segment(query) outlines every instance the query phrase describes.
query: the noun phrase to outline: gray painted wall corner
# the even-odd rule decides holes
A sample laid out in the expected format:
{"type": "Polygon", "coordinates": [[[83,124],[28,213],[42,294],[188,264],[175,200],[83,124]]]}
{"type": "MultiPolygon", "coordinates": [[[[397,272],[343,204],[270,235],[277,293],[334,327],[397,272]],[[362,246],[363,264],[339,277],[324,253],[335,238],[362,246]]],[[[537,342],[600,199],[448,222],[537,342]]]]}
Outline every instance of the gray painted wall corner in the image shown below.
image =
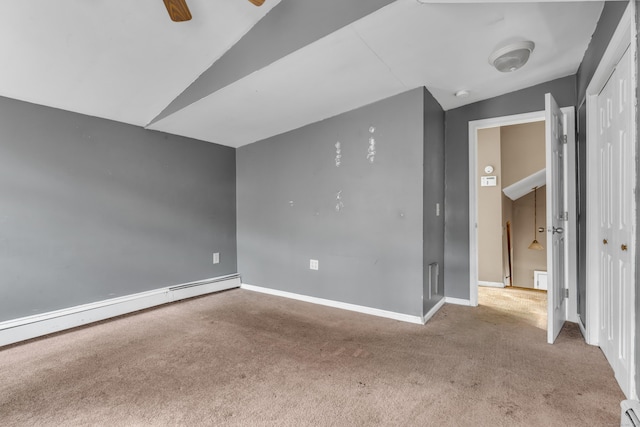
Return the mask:
{"type": "Polygon", "coordinates": [[[340,115],[237,149],[237,193],[239,270],[245,283],[316,297],[418,316],[422,315],[423,164],[423,89],[416,89],[340,115]],[[367,159],[371,138],[375,139],[375,160],[371,164],[367,159]],[[319,260],[319,271],[312,271],[309,267],[310,258],[319,260]],[[340,166],[336,166],[336,157],[340,153],[340,166]],[[338,140],[341,144],[338,154],[335,145],[338,140]]]}
{"type": "Polygon", "coordinates": [[[427,314],[432,307],[444,297],[444,209],[444,166],[445,162],[444,153],[444,123],[445,113],[440,105],[425,87],[423,91],[424,103],[423,121],[424,159],[423,212],[424,210],[423,231],[423,315],[427,314]],[[435,272],[429,269],[429,264],[437,263],[438,278],[435,284],[435,272]]]}

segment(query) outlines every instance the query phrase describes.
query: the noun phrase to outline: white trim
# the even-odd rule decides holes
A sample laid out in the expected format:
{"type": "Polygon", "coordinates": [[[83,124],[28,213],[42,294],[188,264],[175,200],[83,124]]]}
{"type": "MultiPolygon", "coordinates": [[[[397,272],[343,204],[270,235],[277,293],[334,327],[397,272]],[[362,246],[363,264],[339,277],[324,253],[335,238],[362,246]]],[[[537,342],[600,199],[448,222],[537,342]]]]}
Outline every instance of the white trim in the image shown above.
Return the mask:
{"type": "Polygon", "coordinates": [[[445,301],[447,304],[451,304],[465,306],[477,306],[477,301],[475,305],[472,305],[470,300],[451,297],[445,297],[445,301]]]}
{"type": "Polygon", "coordinates": [[[177,285],[129,295],[30,316],[0,322],[0,347],[18,342],[87,324],[156,306],[188,298],[238,287],[240,286],[240,277],[236,274],[177,285]]]}
{"type": "Polygon", "coordinates": [[[477,132],[481,129],[493,127],[544,121],[544,111],[535,112],[502,117],[479,120],[469,122],[469,219],[469,252],[470,260],[469,305],[474,306],[478,306],[478,263],[477,240],[477,132]]]}
{"type": "Polygon", "coordinates": [[[242,283],[241,288],[247,290],[306,302],[321,305],[362,313],[417,324],[423,324],[423,320],[422,316],[416,316],[388,311],[384,310],[347,303],[299,294],[268,288],[242,283]]]}
{"type": "MultiPolygon", "coordinates": [[[[632,50],[633,71],[631,91],[636,98],[637,73],[635,57],[637,48],[635,14],[635,1],[630,1],[586,90],[587,124],[587,151],[586,210],[587,218],[586,253],[586,317],[585,338],[587,343],[593,345],[599,345],[599,333],[598,326],[600,321],[599,294],[599,284],[598,225],[597,217],[598,207],[597,192],[588,189],[598,189],[598,179],[595,173],[588,172],[597,170],[597,146],[595,138],[598,133],[597,122],[597,98],[609,79],[616,66],[628,47],[632,50]]],[[[630,324],[630,334],[633,340],[631,348],[630,390],[628,392],[631,398],[636,398],[636,360],[635,356],[637,349],[635,322],[636,314],[636,306],[634,302],[631,306],[631,316],[633,320],[630,324]]],[[[634,141],[637,145],[637,116],[633,113],[633,122],[631,127],[634,141]]],[[[630,297],[635,301],[636,286],[632,286],[630,297]]],[[[634,236],[631,251],[637,250],[634,236]]],[[[634,270],[639,267],[635,264],[635,257],[632,257],[634,270]]],[[[637,207],[633,197],[634,211],[637,207]]]]}
{"type": "Polygon", "coordinates": [[[597,130],[597,119],[595,113],[597,109],[597,91],[595,96],[587,94],[586,102],[587,114],[586,171],[586,258],[585,262],[586,266],[585,278],[586,282],[586,322],[586,343],[593,345],[599,345],[599,334],[598,330],[599,318],[599,269],[598,250],[599,246],[597,229],[598,225],[597,217],[598,205],[597,197],[588,190],[592,188],[598,188],[598,180],[594,173],[590,175],[589,171],[596,171],[598,167],[597,145],[594,140],[597,130]]]}
{"type": "Polygon", "coordinates": [[[577,278],[577,224],[578,220],[577,209],[576,150],[576,112],[574,107],[561,108],[565,121],[564,126],[567,132],[567,142],[565,145],[564,167],[566,179],[564,181],[564,201],[567,213],[568,221],[565,222],[565,257],[566,261],[565,278],[565,282],[569,292],[569,296],[566,307],[566,320],[570,322],[578,322],[578,316],[577,295],[578,291],[577,278]]]}
{"type": "Polygon", "coordinates": [[[587,341],[587,333],[585,328],[581,319],[579,317],[577,324],[578,322],[579,327],[585,341],[587,341]]]}
{"type": "MultiPolygon", "coordinates": [[[[478,282],[477,211],[477,130],[488,128],[545,121],[545,110],[527,113],[479,120],[469,122],[469,256],[470,264],[469,301],[471,306],[478,306],[478,282]]],[[[569,253],[567,257],[568,266],[567,271],[569,275],[567,282],[569,289],[568,312],[567,319],[577,319],[577,306],[576,302],[577,288],[577,265],[577,248],[567,236],[567,246],[569,253]],[[573,309],[576,313],[571,312],[573,309]]],[[[560,109],[567,118],[575,123],[575,107],[565,107],[560,109]]],[[[575,165],[575,148],[567,152],[567,164],[575,165]]],[[[567,180],[567,192],[575,194],[575,179],[567,180]],[[571,189],[569,185],[574,185],[571,189]]],[[[570,210],[569,213],[574,222],[573,229],[577,218],[575,208],[575,202],[572,207],[568,205],[568,209],[573,209],[573,218],[570,210]]],[[[570,145],[575,135],[570,131],[568,137],[570,145]]],[[[569,169],[567,173],[575,174],[569,169]]],[[[575,234],[570,237],[575,239],[575,234]]]]}
{"type": "Polygon", "coordinates": [[[423,319],[423,324],[426,324],[439,310],[445,303],[445,298],[443,297],[437,302],[435,306],[430,309],[424,316],[423,319]]]}
{"type": "Polygon", "coordinates": [[[478,286],[490,287],[499,288],[504,288],[506,287],[504,283],[500,282],[479,281],[478,281],[478,286]]]}

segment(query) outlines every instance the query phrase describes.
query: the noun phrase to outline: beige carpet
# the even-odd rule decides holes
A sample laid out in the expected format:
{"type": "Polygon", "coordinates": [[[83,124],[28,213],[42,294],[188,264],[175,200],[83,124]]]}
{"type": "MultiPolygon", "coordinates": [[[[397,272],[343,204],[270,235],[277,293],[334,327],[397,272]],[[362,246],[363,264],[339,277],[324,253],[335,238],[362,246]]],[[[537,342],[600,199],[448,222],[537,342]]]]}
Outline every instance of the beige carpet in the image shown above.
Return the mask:
{"type": "Polygon", "coordinates": [[[425,327],[239,290],[233,290],[172,305],[0,350],[0,424],[4,426],[53,425],[120,425],[349,426],[390,425],[467,426],[619,426],[619,402],[624,399],[600,350],[584,344],[576,325],[566,325],[555,346],[545,344],[545,330],[502,307],[490,305],[493,298],[482,295],[480,308],[445,305],[425,327]]]}
{"type": "MultiPolygon", "coordinates": [[[[478,287],[478,304],[481,306],[487,306],[503,315],[512,319],[517,319],[530,325],[536,327],[546,330],[547,324],[547,295],[546,291],[514,287],[502,288],[478,287]]],[[[509,323],[510,319],[504,319],[509,323]]]]}

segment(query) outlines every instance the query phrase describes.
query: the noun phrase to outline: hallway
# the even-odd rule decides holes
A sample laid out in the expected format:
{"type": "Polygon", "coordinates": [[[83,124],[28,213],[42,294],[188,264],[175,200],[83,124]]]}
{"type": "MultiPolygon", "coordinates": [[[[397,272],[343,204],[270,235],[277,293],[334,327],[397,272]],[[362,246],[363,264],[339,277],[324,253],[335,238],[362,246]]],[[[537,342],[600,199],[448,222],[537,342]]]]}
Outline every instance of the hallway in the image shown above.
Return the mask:
{"type": "Polygon", "coordinates": [[[541,329],[546,330],[547,326],[547,292],[524,288],[513,287],[501,288],[479,287],[478,291],[479,305],[488,307],[523,321],[530,325],[541,329]]]}

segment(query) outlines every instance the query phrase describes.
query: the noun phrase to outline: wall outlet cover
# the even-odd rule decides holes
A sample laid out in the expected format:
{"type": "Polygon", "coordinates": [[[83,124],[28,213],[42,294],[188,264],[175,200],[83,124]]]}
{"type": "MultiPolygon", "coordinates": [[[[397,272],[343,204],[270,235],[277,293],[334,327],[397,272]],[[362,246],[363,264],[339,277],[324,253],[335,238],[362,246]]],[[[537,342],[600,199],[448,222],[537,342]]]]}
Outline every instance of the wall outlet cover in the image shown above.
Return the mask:
{"type": "Polygon", "coordinates": [[[319,270],[319,261],[317,260],[311,259],[309,268],[312,270],[319,270]]]}
{"type": "Polygon", "coordinates": [[[216,253],[213,253],[213,264],[218,264],[220,261],[220,255],[217,251],[216,253]]]}

